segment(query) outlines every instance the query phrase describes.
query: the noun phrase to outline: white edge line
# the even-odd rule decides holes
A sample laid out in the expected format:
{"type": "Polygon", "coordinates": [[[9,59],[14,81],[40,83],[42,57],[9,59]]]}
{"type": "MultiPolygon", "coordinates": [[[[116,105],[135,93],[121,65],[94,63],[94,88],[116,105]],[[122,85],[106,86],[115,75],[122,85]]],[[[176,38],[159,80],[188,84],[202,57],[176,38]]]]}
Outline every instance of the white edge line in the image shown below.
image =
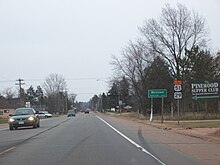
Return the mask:
{"type": "Polygon", "coordinates": [[[98,116],[95,116],[98,118],[106,124],[115,131],[127,140],[132,144],[136,146],[136,147],[140,149],[145,153],[153,158],[157,161],[162,165],[167,165],[164,163],[159,159],[152,154],[144,148],[138,144],[136,143],[132,140],[123,134],[115,128],[105,121],[105,120],[98,116]]]}

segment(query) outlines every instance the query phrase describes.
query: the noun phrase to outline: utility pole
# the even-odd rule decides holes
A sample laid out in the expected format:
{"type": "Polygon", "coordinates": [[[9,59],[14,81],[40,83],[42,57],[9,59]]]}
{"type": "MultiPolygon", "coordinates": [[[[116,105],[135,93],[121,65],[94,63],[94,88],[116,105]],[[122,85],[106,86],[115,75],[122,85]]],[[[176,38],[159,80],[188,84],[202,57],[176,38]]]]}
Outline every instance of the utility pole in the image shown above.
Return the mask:
{"type": "Polygon", "coordinates": [[[68,110],[68,94],[66,90],[65,95],[65,102],[66,114],[68,110]]]}
{"type": "Polygon", "coordinates": [[[19,85],[20,101],[20,105],[22,108],[23,104],[23,96],[22,85],[24,85],[25,84],[23,79],[18,78],[20,79],[16,80],[17,81],[19,82],[14,85],[19,85]]]}

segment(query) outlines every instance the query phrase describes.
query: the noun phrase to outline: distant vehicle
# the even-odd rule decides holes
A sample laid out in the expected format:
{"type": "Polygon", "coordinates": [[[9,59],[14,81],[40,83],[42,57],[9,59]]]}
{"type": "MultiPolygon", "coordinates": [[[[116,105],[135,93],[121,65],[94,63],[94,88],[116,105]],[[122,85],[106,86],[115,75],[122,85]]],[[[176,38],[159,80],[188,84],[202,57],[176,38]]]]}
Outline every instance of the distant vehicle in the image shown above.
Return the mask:
{"type": "Polygon", "coordinates": [[[41,127],[40,126],[40,119],[37,112],[32,108],[19,108],[17,109],[16,109],[14,113],[10,115],[9,119],[8,120],[9,125],[9,129],[12,130],[15,128],[16,129],[19,127],[33,126],[33,128],[41,127]]]}
{"type": "Polygon", "coordinates": [[[48,111],[39,111],[38,113],[40,118],[48,118],[52,117],[52,113],[51,115],[48,111]]]}
{"type": "Polygon", "coordinates": [[[67,117],[75,116],[74,117],[76,116],[75,110],[69,110],[67,114],[67,117]]]}
{"type": "Polygon", "coordinates": [[[89,114],[90,110],[88,109],[87,108],[84,112],[85,114],[89,114]]]}

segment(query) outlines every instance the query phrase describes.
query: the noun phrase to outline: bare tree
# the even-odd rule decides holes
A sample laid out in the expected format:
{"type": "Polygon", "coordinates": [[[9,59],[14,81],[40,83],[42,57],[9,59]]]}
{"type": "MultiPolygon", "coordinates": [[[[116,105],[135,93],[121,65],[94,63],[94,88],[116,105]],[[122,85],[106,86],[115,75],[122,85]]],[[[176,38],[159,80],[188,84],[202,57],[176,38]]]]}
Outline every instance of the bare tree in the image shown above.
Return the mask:
{"type": "Polygon", "coordinates": [[[46,79],[43,86],[44,86],[44,91],[45,89],[46,93],[47,96],[52,94],[56,94],[60,92],[64,92],[62,91],[66,90],[67,86],[66,82],[62,75],[54,74],[50,74],[46,79]]]}
{"type": "Polygon", "coordinates": [[[67,86],[66,82],[62,75],[54,74],[50,74],[46,79],[43,85],[44,89],[46,93],[47,99],[47,104],[50,110],[51,111],[63,113],[65,112],[66,101],[65,100],[65,93],[67,86]]]}
{"type": "Polygon", "coordinates": [[[145,45],[142,41],[138,40],[136,43],[130,42],[128,46],[124,48],[121,54],[123,59],[119,59],[115,56],[112,57],[112,64],[117,74],[124,76],[129,80],[130,84],[132,87],[135,95],[139,103],[139,108],[142,112],[145,108],[145,105],[144,107],[146,97],[145,86],[145,74],[144,70],[149,64],[151,57],[150,58],[150,53],[145,45]]]}
{"type": "Polygon", "coordinates": [[[4,89],[2,92],[5,97],[5,98],[10,100],[11,99],[15,96],[15,91],[12,91],[12,88],[9,87],[9,88],[4,89]]]}
{"type": "Polygon", "coordinates": [[[75,101],[76,101],[77,94],[73,93],[70,93],[68,96],[68,98],[70,101],[73,107],[75,105],[75,101]]]}
{"type": "Polygon", "coordinates": [[[181,79],[181,74],[184,70],[185,64],[188,60],[188,58],[185,54],[185,50],[190,50],[196,46],[205,46],[207,43],[207,30],[205,26],[205,22],[204,18],[200,16],[194,11],[190,11],[184,6],[180,4],[177,5],[177,8],[173,8],[168,4],[162,9],[162,13],[158,20],[154,19],[147,20],[144,24],[140,29],[146,40],[148,46],[155,52],[162,56],[168,63],[173,74],[177,79],[181,79]]]}

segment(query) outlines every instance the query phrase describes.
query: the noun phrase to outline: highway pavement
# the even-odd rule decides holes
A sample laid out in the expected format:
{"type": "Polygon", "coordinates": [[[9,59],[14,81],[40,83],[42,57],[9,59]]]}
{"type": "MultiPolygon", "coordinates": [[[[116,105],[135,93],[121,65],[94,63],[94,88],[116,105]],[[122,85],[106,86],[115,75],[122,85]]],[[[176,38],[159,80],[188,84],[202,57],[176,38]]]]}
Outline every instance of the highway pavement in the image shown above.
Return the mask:
{"type": "MultiPolygon", "coordinates": [[[[101,115],[96,113],[84,114],[79,113],[74,117],[69,117],[64,116],[57,118],[45,119],[41,120],[41,127],[36,129],[28,128],[21,128],[17,130],[10,131],[8,128],[0,128],[0,165],[63,165],[162,165],[166,164],[175,165],[202,165],[207,163],[202,162],[167,145],[158,141],[151,136],[146,136],[142,132],[141,128],[137,131],[132,125],[126,125],[119,121],[114,120],[110,117],[101,115]]],[[[150,131],[158,131],[155,127],[150,131]]]]}

